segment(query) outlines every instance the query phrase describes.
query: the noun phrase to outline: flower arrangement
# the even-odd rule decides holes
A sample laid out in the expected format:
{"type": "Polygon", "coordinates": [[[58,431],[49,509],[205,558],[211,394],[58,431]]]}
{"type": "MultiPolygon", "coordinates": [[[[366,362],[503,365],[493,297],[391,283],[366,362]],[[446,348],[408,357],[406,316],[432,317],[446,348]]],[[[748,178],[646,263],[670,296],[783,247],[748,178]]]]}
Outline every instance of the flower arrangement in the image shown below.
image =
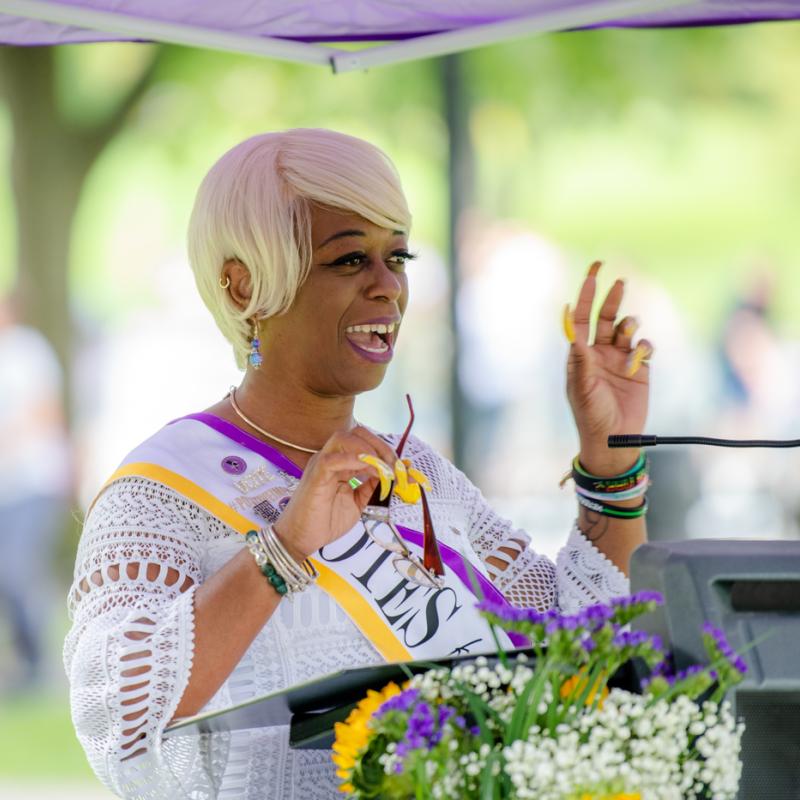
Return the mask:
{"type": "Polygon", "coordinates": [[[644,592],[568,615],[482,602],[480,609],[491,625],[526,635],[534,655],[498,653],[496,661],[480,657],[449,669],[437,667],[411,677],[402,688],[393,683],[363,699],[344,723],[337,723],[333,757],[345,792],[352,798],[494,800],[534,798],[538,800],[682,800],[688,798],[734,799],[741,771],[739,754],[743,725],[735,721],[723,694],[740,680],[747,667],[733,651],[721,631],[707,624],[702,632],[709,663],[674,674],[657,636],[627,629],[632,619],[655,608],[662,601],[658,593],[644,592]],[[651,671],[639,694],[607,685],[616,671],[631,658],[641,659],[651,671]]]}

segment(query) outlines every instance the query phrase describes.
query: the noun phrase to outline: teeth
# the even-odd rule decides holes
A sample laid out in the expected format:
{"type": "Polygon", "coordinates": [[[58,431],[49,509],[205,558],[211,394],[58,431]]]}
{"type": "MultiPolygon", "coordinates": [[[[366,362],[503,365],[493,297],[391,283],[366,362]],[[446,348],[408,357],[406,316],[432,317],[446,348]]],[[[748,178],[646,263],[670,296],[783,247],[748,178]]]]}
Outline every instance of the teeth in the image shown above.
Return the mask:
{"type": "Polygon", "coordinates": [[[397,324],[391,323],[387,325],[383,324],[355,325],[347,327],[345,333],[357,333],[361,332],[366,333],[376,333],[380,334],[393,333],[397,324]]]}

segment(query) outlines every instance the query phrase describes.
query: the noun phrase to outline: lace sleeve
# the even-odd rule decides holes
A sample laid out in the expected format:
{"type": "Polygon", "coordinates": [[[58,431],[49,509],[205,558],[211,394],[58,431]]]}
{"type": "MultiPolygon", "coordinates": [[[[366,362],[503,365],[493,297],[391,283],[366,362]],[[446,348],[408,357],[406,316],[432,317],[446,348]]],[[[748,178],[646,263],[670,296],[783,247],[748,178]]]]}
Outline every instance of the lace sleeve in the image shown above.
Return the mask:
{"type": "Polygon", "coordinates": [[[612,597],[628,593],[628,582],[624,575],[574,526],[555,563],[531,548],[529,535],[498,515],[487,502],[478,488],[457,468],[418,439],[410,437],[408,453],[431,480],[437,502],[451,507],[451,515],[466,515],[468,536],[473,549],[486,567],[489,577],[510,603],[519,607],[532,607],[542,610],[557,607],[569,614],[583,606],[609,601],[612,597]]]}
{"type": "Polygon", "coordinates": [[[65,643],[64,660],[70,686],[72,714],[77,735],[97,776],[113,791],[126,798],[184,797],[190,780],[197,792],[191,796],[213,796],[213,779],[201,765],[209,761],[202,749],[207,745],[181,736],[162,744],[162,732],[173,715],[190,677],[193,653],[193,595],[202,578],[200,541],[211,518],[195,506],[159,484],[133,477],[115,482],[105,490],[87,519],[79,548],[69,602],[72,626],[65,643]]]}
{"type": "Polygon", "coordinates": [[[573,613],[582,607],[597,603],[607,603],[614,597],[628,594],[630,590],[628,578],[589,541],[575,525],[570,533],[566,544],[560,551],[556,560],[559,591],[559,606],[565,613],[573,613]]]}

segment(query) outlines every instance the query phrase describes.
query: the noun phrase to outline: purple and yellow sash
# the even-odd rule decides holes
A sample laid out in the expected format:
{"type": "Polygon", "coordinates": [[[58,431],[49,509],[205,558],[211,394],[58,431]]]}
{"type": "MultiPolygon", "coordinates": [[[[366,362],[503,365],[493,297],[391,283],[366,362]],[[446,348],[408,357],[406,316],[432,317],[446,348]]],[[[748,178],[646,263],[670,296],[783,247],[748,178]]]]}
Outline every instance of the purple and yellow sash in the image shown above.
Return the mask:
{"type": "MultiPolygon", "coordinates": [[[[437,658],[456,653],[492,652],[495,647],[488,625],[476,610],[477,595],[505,604],[504,598],[487,577],[477,557],[468,560],[460,551],[470,546],[449,530],[436,532],[446,573],[444,587],[437,589],[415,586],[398,575],[391,563],[391,554],[371,542],[360,522],[342,537],[320,549],[311,560],[320,574],[316,586],[330,595],[387,661],[437,658]]],[[[241,534],[278,517],[303,471],[280,452],[227,421],[204,412],[175,420],[130,453],[102,488],[125,476],[141,476],[167,486],[241,534]]],[[[397,526],[409,549],[421,556],[423,536],[419,531],[397,526]]],[[[509,638],[498,632],[502,646],[509,648],[525,644],[523,637],[509,638]]]]}

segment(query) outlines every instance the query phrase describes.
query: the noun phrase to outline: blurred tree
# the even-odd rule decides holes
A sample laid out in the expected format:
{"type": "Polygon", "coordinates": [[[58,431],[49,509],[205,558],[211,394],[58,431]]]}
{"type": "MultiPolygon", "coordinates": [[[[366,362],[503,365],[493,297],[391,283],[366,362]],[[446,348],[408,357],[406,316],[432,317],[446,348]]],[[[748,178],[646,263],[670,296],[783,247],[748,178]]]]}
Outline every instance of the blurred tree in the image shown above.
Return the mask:
{"type": "Polygon", "coordinates": [[[142,68],[132,74],[127,85],[114,102],[105,104],[101,114],[85,114],[78,119],[67,102],[60,97],[59,88],[70,83],[69,77],[59,73],[68,69],[68,63],[57,56],[54,48],[26,48],[4,47],[0,49],[0,88],[11,112],[13,137],[12,154],[12,180],[18,232],[16,294],[21,304],[20,313],[23,320],[41,330],[53,344],[64,367],[66,398],[69,405],[72,337],[69,283],[69,259],[72,223],[86,175],[105,147],[120,129],[129,113],[151,81],[159,59],[160,48],[149,48],[150,54],[142,68]]]}

